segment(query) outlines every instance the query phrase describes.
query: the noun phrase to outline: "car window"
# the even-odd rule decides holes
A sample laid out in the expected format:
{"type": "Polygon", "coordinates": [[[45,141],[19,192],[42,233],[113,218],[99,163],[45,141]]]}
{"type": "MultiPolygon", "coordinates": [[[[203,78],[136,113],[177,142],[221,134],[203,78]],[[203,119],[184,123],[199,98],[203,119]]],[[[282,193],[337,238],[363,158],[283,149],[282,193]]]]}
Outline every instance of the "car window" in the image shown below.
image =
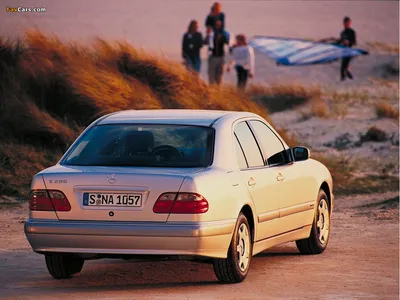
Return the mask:
{"type": "Polygon", "coordinates": [[[157,167],[205,167],[210,164],[212,157],[212,148],[214,136],[214,130],[208,127],[176,125],[148,124],[135,125],[135,124],[113,124],[109,125],[100,125],[92,128],[76,142],[68,155],[64,158],[62,163],[68,165],[99,166],[134,166],[157,167]]]}
{"type": "Polygon", "coordinates": [[[244,156],[242,148],[240,145],[238,140],[236,136],[235,135],[234,141],[235,139],[235,148],[237,159],[238,165],[240,169],[245,169],[248,167],[245,156],[244,156]]]}
{"type": "Polygon", "coordinates": [[[245,157],[247,161],[248,167],[253,167],[264,166],[263,159],[260,150],[254,137],[246,122],[242,122],[237,124],[235,128],[235,134],[243,150],[245,157]]]}
{"type": "Polygon", "coordinates": [[[284,146],[280,140],[268,126],[264,123],[260,121],[250,121],[251,126],[255,134],[263,152],[266,159],[269,165],[275,165],[282,164],[286,162],[284,150],[284,146]]]}

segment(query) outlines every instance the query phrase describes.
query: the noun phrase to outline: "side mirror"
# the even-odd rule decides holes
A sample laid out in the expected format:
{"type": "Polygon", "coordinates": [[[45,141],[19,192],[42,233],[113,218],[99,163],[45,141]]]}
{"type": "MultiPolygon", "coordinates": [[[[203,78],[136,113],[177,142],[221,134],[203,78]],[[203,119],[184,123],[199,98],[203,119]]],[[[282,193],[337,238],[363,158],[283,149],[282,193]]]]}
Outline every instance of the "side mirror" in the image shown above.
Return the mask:
{"type": "Polygon", "coordinates": [[[310,155],[310,152],[308,148],[302,147],[293,147],[292,149],[291,147],[292,153],[292,154],[294,161],[303,161],[309,159],[310,155]]]}

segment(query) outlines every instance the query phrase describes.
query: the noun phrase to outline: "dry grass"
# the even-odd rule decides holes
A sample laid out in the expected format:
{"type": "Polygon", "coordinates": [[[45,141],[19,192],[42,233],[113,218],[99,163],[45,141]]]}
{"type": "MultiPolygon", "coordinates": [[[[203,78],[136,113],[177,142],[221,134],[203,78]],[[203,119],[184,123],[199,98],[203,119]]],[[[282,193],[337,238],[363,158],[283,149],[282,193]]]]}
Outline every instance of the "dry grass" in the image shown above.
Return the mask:
{"type": "Polygon", "coordinates": [[[399,54],[399,45],[397,44],[392,44],[380,42],[367,42],[367,47],[370,49],[380,52],[394,54],[399,54]]]}
{"type": "MultiPolygon", "coordinates": [[[[319,98],[316,98],[318,99],[311,100],[308,106],[299,110],[298,111],[300,115],[299,120],[300,122],[305,121],[313,117],[325,118],[334,116],[333,115],[333,113],[326,102],[325,102],[319,98]]],[[[336,116],[336,111],[335,114],[336,116]]]]}
{"type": "Polygon", "coordinates": [[[353,162],[350,159],[343,156],[337,156],[329,155],[331,156],[326,156],[321,153],[316,153],[312,152],[311,157],[316,160],[324,164],[328,168],[331,173],[333,179],[334,185],[334,192],[339,193],[347,188],[352,178],[352,172],[355,170],[353,162]]]}
{"type": "MultiPolygon", "coordinates": [[[[326,107],[329,112],[329,116],[334,117],[343,117],[347,115],[349,107],[356,105],[375,106],[378,114],[378,109],[387,110],[390,105],[394,105],[399,102],[398,85],[399,84],[392,81],[371,79],[371,84],[380,85],[368,90],[364,90],[332,91],[326,91],[323,96],[323,101],[327,104],[326,107]],[[387,103],[383,108],[382,103],[385,102],[387,103]]],[[[391,110],[396,111],[395,106],[391,110]]]]}
{"type": "Polygon", "coordinates": [[[324,118],[329,116],[330,114],[329,108],[327,104],[324,101],[320,100],[314,100],[311,106],[311,112],[313,116],[316,116],[320,118],[324,118]]]}
{"type": "MultiPolygon", "coordinates": [[[[185,69],[182,65],[137,49],[128,44],[119,42],[110,42],[98,39],[89,47],[74,42],[66,43],[62,42],[55,36],[48,36],[36,31],[26,32],[24,39],[0,39],[0,194],[17,195],[26,195],[32,175],[41,169],[53,164],[84,127],[103,114],[125,109],[160,109],[164,108],[211,109],[249,111],[259,114],[268,120],[268,111],[231,87],[219,88],[207,86],[203,81],[185,69]]],[[[284,138],[288,138],[283,130],[279,130],[284,138]]]]}
{"type": "Polygon", "coordinates": [[[322,92],[319,87],[306,87],[299,85],[276,85],[272,86],[250,85],[245,94],[254,101],[262,106],[266,107],[270,113],[278,112],[296,108],[297,107],[308,103],[311,101],[316,101],[321,98],[322,92]]]}
{"type": "Polygon", "coordinates": [[[376,115],[380,118],[391,118],[397,120],[399,119],[399,110],[398,108],[391,105],[384,101],[381,101],[375,104],[376,115]]]}
{"type": "Polygon", "coordinates": [[[334,90],[328,90],[324,93],[323,98],[324,100],[329,102],[331,106],[344,105],[348,106],[356,104],[369,105],[374,105],[378,102],[384,100],[391,103],[398,103],[399,99],[399,95],[398,90],[399,86],[397,82],[374,78],[370,78],[371,85],[369,88],[361,89],[358,88],[356,89],[338,91],[334,90]]]}
{"type": "Polygon", "coordinates": [[[334,91],[331,95],[327,96],[333,101],[331,102],[344,102],[347,104],[360,103],[364,104],[369,100],[371,99],[371,95],[367,92],[369,91],[363,91],[353,90],[351,91],[340,92],[334,91]]]}
{"type": "MultiPolygon", "coordinates": [[[[57,37],[44,35],[39,32],[28,32],[25,38],[23,51],[19,53],[13,63],[8,65],[5,78],[8,82],[3,84],[2,95],[11,100],[4,102],[4,108],[11,111],[17,110],[28,103],[38,109],[30,118],[34,123],[36,119],[49,119],[47,127],[54,129],[53,118],[69,127],[72,120],[78,127],[84,125],[103,114],[124,109],[193,108],[237,110],[250,110],[267,117],[265,110],[239,95],[232,89],[219,89],[207,87],[205,83],[187,71],[179,64],[159,58],[138,50],[124,43],[108,42],[99,39],[90,48],[77,44],[65,44],[59,41],[57,37]],[[37,116],[42,112],[49,113],[49,116],[37,116]],[[8,86],[13,80],[13,87],[8,86]],[[15,104],[17,98],[20,102],[15,104]]],[[[4,42],[0,47],[12,53],[14,45],[4,42]]],[[[30,109],[25,112],[30,115],[32,110],[30,109]]],[[[1,123],[5,114],[1,114],[1,123]]]]}
{"type": "Polygon", "coordinates": [[[370,175],[363,177],[356,177],[352,178],[348,183],[340,187],[336,190],[336,194],[341,195],[364,194],[379,193],[383,193],[391,191],[399,191],[399,179],[397,176],[383,175],[370,175]]]}
{"type": "Polygon", "coordinates": [[[34,146],[17,142],[3,141],[0,145],[0,195],[20,196],[25,197],[28,195],[30,182],[34,174],[40,170],[45,168],[53,164],[61,157],[62,151],[61,149],[50,149],[50,147],[34,146]]]}
{"type": "MultiPolygon", "coordinates": [[[[86,125],[103,114],[125,109],[160,109],[164,108],[213,109],[245,111],[251,111],[260,115],[268,120],[268,110],[272,112],[281,111],[295,108],[305,104],[310,105],[312,114],[319,117],[326,117],[332,113],[322,97],[322,91],[318,88],[294,85],[286,86],[251,86],[246,93],[238,93],[234,87],[210,87],[179,64],[150,54],[134,48],[129,44],[98,39],[89,47],[76,43],[64,43],[54,36],[47,36],[35,31],[27,33],[23,39],[4,40],[0,39],[0,194],[26,197],[29,190],[29,184],[34,173],[55,163],[60,156],[86,125]]],[[[333,174],[338,189],[345,189],[351,178],[350,164],[344,159],[328,159],[321,157],[333,174]]],[[[292,136],[288,136],[284,129],[277,130],[290,145],[297,144],[292,136]]]]}
{"type": "Polygon", "coordinates": [[[399,177],[383,173],[378,175],[356,176],[358,162],[343,156],[337,156],[333,155],[327,156],[320,153],[312,153],[312,158],[317,160],[324,164],[328,168],[332,175],[334,186],[334,191],[335,195],[367,194],[372,193],[381,193],[391,191],[399,191],[399,177]]]}

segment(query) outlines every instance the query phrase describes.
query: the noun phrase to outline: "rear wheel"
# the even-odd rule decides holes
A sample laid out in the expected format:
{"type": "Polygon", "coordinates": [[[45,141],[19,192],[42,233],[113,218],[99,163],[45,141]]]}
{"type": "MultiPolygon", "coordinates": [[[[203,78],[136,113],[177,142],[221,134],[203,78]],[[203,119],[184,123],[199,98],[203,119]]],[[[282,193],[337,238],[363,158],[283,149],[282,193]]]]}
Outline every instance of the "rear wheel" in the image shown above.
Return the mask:
{"type": "Polygon", "coordinates": [[[328,198],[326,194],[323,190],[320,190],[318,197],[317,207],[310,235],[307,239],[298,240],[296,243],[298,250],[303,254],[317,254],[321,253],[326,249],[328,242],[330,234],[330,210],[328,198]]]}
{"type": "Polygon", "coordinates": [[[47,268],[52,277],[56,279],[64,279],[69,278],[73,275],[81,271],[84,263],[84,259],[70,255],[51,254],[46,254],[45,259],[47,268]]]}
{"type": "Polygon", "coordinates": [[[219,281],[225,283],[238,283],[242,281],[246,278],[249,268],[252,255],[252,241],[250,228],[246,217],[241,213],[238,218],[235,228],[231,243],[229,247],[228,254],[226,259],[214,259],[213,262],[214,271],[219,281]]]}

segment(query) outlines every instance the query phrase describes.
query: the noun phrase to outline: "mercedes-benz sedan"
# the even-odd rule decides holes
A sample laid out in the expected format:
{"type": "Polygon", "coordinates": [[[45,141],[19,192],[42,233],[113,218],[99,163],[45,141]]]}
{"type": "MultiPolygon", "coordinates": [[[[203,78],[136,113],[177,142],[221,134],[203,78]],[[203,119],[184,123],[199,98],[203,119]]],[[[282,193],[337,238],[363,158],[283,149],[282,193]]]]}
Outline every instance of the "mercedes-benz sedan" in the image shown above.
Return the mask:
{"type": "Polygon", "coordinates": [[[81,271],[85,260],[100,258],[155,258],[204,259],[213,263],[216,276],[221,282],[234,283],[244,280],[248,272],[252,256],[273,246],[295,240],[300,253],[315,254],[323,252],[328,244],[333,203],[332,178],[325,166],[309,157],[309,151],[303,147],[289,148],[272,126],[256,114],[243,112],[187,110],[133,110],[118,112],[99,118],[84,131],[56,165],[40,172],[33,178],[29,202],[30,214],[25,226],[26,236],[34,251],[44,255],[49,273],[56,279],[67,278],[81,271]]]}

